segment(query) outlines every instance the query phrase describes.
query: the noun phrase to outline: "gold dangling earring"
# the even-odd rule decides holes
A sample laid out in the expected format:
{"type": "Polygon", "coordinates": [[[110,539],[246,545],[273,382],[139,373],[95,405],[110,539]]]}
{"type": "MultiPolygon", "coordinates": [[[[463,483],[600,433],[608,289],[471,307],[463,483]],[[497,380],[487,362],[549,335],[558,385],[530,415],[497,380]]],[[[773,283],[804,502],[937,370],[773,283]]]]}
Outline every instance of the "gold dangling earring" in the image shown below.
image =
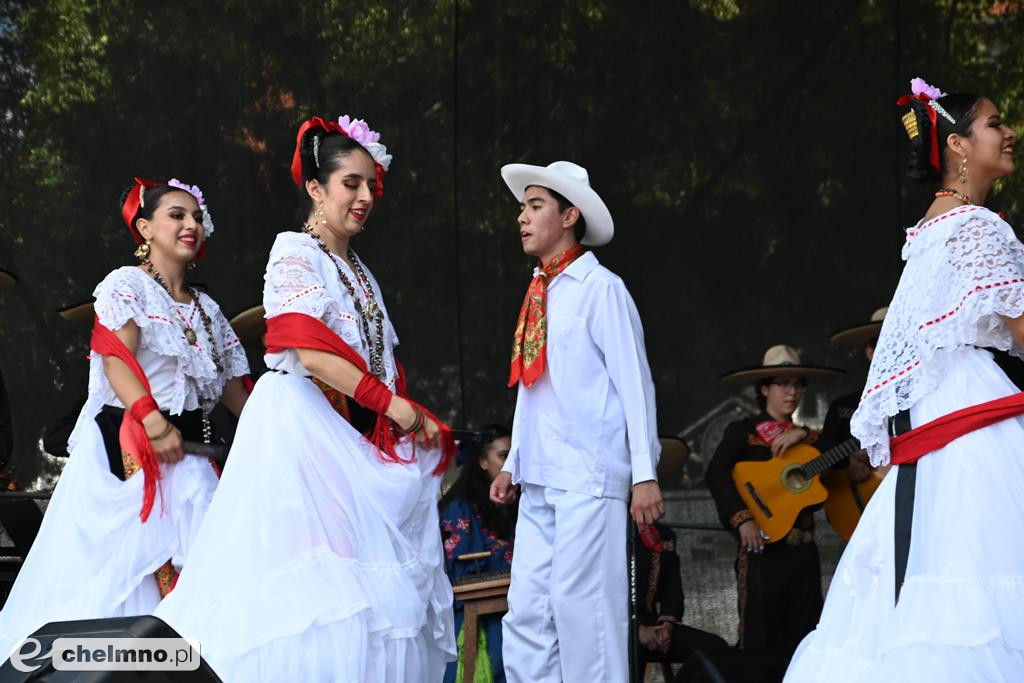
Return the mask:
{"type": "Polygon", "coordinates": [[[326,226],[327,224],[326,216],[324,210],[324,203],[321,201],[315,215],[316,215],[318,223],[326,226]]]}
{"type": "Polygon", "coordinates": [[[959,182],[962,184],[967,184],[968,173],[966,154],[962,159],[958,167],[959,182]]]}
{"type": "Polygon", "coordinates": [[[134,255],[139,261],[144,263],[148,260],[151,248],[150,247],[150,242],[149,240],[139,245],[135,251],[134,255]]]}

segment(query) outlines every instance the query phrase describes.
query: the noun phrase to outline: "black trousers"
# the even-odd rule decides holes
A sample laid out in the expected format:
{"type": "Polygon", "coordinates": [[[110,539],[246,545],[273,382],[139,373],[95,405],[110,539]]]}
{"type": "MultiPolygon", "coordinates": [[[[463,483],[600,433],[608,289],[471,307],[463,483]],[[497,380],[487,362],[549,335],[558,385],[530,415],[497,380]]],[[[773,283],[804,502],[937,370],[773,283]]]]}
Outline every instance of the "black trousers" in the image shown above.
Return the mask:
{"type": "Polygon", "coordinates": [[[791,656],[805,635],[816,627],[823,605],[821,586],[820,561],[817,546],[814,542],[791,546],[782,541],[766,545],[763,554],[742,555],[737,562],[741,613],[741,646],[746,649],[775,650],[791,656]]]}

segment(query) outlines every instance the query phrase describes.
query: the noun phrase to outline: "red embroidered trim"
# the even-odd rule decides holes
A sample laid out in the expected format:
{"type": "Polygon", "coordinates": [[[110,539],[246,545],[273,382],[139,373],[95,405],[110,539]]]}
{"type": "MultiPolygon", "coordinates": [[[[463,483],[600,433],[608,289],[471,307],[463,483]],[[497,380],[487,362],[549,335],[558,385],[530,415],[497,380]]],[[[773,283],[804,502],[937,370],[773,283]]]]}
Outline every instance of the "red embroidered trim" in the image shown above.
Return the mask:
{"type": "Polygon", "coordinates": [[[157,320],[170,324],[171,321],[167,318],[162,316],[154,315],[147,315],[147,318],[153,320],[157,320]]]}
{"type": "Polygon", "coordinates": [[[288,298],[283,302],[282,307],[286,306],[300,298],[311,293],[315,291],[324,289],[324,286],[319,284],[310,287],[288,298]]]}
{"type": "MultiPolygon", "coordinates": [[[[1008,285],[1024,283],[1024,279],[1016,278],[1010,280],[984,285],[978,285],[975,289],[968,292],[954,310],[933,320],[927,322],[919,326],[919,330],[942,321],[958,313],[969,296],[977,292],[1008,285]]],[[[880,382],[864,392],[863,398],[891,382],[900,378],[918,367],[921,361],[919,359],[901,371],[880,382]]]]}
{"type": "Polygon", "coordinates": [[[920,358],[903,370],[893,375],[872,387],[864,392],[863,397],[867,396],[878,389],[914,370],[918,366],[920,365],[920,358]]]}
{"type": "Polygon", "coordinates": [[[948,218],[965,213],[985,208],[980,206],[970,206],[946,213],[907,231],[908,237],[915,237],[929,227],[948,218]]]}
{"type": "Polygon", "coordinates": [[[235,338],[224,345],[224,349],[230,348],[235,345],[240,343],[239,339],[235,338]]]}
{"type": "Polygon", "coordinates": [[[945,320],[960,311],[963,305],[970,296],[978,292],[990,289],[1024,282],[1024,280],[1018,278],[1009,280],[977,286],[966,294],[958,305],[951,311],[937,318],[927,322],[919,326],[919,330],[945,320]]]}

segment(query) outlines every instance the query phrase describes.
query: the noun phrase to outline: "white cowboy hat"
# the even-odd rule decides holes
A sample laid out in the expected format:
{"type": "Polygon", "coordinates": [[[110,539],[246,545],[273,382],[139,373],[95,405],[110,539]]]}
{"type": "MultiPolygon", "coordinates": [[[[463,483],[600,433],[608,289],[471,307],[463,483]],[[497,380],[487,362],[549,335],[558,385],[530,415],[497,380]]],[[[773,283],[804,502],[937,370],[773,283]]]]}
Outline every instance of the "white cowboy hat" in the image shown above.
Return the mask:
{"type": "Polygon", "coordinates": [[[888,307],[883,307],[875,311],[870,318],[870,322],[842,329],[830,335],[830,341],[837,346],[849,348],[861,348],[869,341],[879,336],[888,307]]]}
{"type": "Polygon", "coordinates": [[[762,380],[780,377],[795,377],[807,379],[815,379],[834,378],[844,375],[845,371],[839,369],[817,366],[803,365],[798,352],[790,346],[782,345],[777,345],[769,348],[766,352],[761,366],[747,367],[724,374],[720,377],[721,381],[730,384],[754,384],[762,380]]]}
{"type": "Polygon", "coordinates": [[[556,161],[545,167],[523,164],[509,164],[501,167],[501,175],[517,201],[522,201],[526,188],[530,186],[540,186],[556,191],[577,207],[585,220],[586,230],[581,242],[584,246],[601,246],[608,243],[614,235],[614,225],[610,213],[598,194],[591,188],[588,173],[585,168],[568,161],[556,161]]]}

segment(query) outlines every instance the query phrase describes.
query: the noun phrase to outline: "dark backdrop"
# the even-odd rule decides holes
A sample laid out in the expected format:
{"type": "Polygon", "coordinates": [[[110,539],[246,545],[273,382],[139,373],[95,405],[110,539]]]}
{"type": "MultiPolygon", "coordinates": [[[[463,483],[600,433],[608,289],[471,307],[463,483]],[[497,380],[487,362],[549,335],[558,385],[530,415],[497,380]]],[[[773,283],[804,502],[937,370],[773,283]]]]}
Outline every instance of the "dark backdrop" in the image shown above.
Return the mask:
{"type": "MultiPolygon", "coordinates": [[[[826,389],[827,396],[857,386],[865,364],[827,347],[828,332],[861,321],[888,300],[899,276],[902,230],[922,213],[930,197],[901,178],[907,146],[894,103],[918,74],[950,91],[971,90],[989,95],[1017,122],[1024,74],[1020,1],[778,0],[427,2],[341,1],[0,2],[0,265],[18,273],[19,286],[0,294],[0,362],[14,405],[17,477],[28,481],[47,468],[36,443],[66,368],[83,363],[87,332],[57,318],[56,308],[86,297],[112,268],[132,262],[133,243],[119,217],[116,201],[133,176],[185,179],[204,188],[218,230],[196,275],[229,314],[260,301],[264,261],[276,233],[297,226],[288,167],[298,122],[311,113],[365,117],[395,156],[383,199],[355,246],[379,279],[400,336],[414,396],[459,426],[510,420],[515,394],[504,387],[512,328],[533,264],[522,254],[514,221],[518,206],[499,179],[500,164],[570,159],[585,166],[616,220],[616,237],[597,257],[626,280],[644,321],[662,432],[680,431],[730,394],[715,378],[732,367],[757,363],[766,347],[782,341],[801,348],[807,361],[850,367],[850,379],[826,389]]],[[[1009,179],[990,198],[1013,217],[1020,202],[1019,180],[1009,179]]]]}

